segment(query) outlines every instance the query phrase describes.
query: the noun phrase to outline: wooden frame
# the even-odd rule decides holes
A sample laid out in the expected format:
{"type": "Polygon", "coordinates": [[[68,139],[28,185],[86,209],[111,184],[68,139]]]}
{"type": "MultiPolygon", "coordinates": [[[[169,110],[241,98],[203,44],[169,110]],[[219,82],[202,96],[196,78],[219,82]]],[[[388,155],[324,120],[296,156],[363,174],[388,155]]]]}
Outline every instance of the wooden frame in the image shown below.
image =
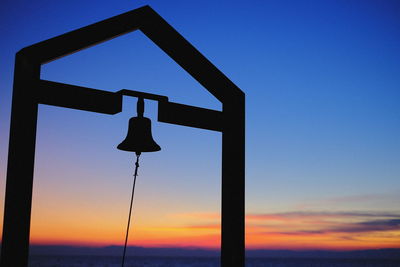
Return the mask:
{"type": "Polygon", "coordinates": [[[134,10],[67,33],[22,49],[16,54],[9,147],[1,259],[0,267],[28,267],[30,222],[38,104],[45,104],[115,115],[122,110],[122,92],[109,92],[88,88],[40,80],[41,65],[45,63],[130,32],[136,30],[140,30],[221,102],[223,107],[221,112],[169,102],[164,98],[159,100],[158,121],[222,132],[222,183],[221,232],[221,267],[244,267],[245,205],[244,191],[245,181],[245,94],[148,5],[134,10]]]}

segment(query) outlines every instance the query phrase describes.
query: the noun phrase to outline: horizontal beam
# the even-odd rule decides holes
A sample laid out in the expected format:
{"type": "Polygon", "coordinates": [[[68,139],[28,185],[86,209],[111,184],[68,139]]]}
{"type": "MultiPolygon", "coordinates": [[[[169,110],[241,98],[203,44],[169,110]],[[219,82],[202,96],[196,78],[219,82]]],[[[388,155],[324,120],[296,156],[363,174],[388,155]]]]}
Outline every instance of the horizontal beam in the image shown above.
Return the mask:
{"type": "Polygon", "coordinates": [[[158,121],[163,122],[216,131],[222,131],[222,112],[213,110],[175,103],[167,101],[167,97],[123,89],[115,93],[101,90],[72,85],[43,80],[39,80],[37,88],[37,99],[38,103],[75,109],[95,112],[109,114],[113,115],[122,111],[122,95],[129,95],[151,99],[159,101],[158,108],[158,121]]]}
{"type": "Polygon", "coordinates": [[[122,108],[122,95],[112,92],[89,88],[66,84],[43,80],[40,80],[37,85],[37,100],[39,104],[44,104],[58,106],[62,107],[94,112],[108,114],[112,115],[121,112],[122,108]]]}
{"type": "Polygon", "coordinates": [[[221,111],[212,110],[191,106],[170,102],[162,102],[160,101],[158,105],[158,121],[168,123],[210,130],[222,132],[222,123],[223,117],[221,111]]]}

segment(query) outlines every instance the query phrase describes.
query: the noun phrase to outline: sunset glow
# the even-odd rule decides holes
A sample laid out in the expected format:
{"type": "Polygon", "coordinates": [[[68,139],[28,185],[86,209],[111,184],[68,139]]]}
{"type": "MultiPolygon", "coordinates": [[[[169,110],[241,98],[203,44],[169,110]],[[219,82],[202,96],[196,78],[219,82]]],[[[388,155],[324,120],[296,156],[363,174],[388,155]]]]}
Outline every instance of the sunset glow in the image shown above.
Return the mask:
{"type": "MultiPolygon", "coordinates": [[[[0,10],[1,37],[0,57],[0,228],[3,223],[3,211],[6,180],[15,54],[22,48],[148,4],[157,12],[246,94],[246,245],[247,249],[346,250],[400,248],[400,48],[400,1],[348,1],[344,0],[278,1],[167,1],[161,0],[113,1],[21,1],[5,1],[0,10]]],[[[133,179],[135,154],[116,149],[126,135],[129,119],[136,115],[136,98],[124,96],[122,111],[114,115],[103,114],[40,104],[37,124],[30,243],[44,245],[102,246],[123,245],[124,241],[133,179]]],[[[221,249],[221,174],[222,134],[218,132],[158,122],[158,102],[146,99],[144,115],[152,120],[152,136],[161,147],[161,151],[142,154],[135,194],[129,245],[148,247],[181,247],[221,249]]],[[[222,111],[222,104],[139,30],[44,64],[41,68],[41,79],[114,92],[125,89],[166,96],[171,102],[222,111]]]]}
{"type": "MultiPolygon", "coordinates": [[[[287,249],[302,250],[311,249],[348,250],[382,248],[400,248],[398,241],[400,218],[398,214],[373,213],[325,212],[289,212],[287,213],[265,214],[249,214],[246,219],[246,245],[248,249],[287,249]]],[[[219,214],[188,213],[190,214],[172,214],[159,220],[165,224],[155,224],[151,226],[144,224],[134,224],[130,238],[130,245],[149,247],[193,247],[219,249],[220,243],[220,233],[219,214]]],[[[87,220],[87,225],[79,220],[75,222],[53,222],[49,221],[34,224],[31,240],[33,244],[65,244],[94,246],[121,245],[123,240],[123,222],[110,224],[104,221],[96,222],[87,220]]],[[[88,219],[82,215],[83,220],[88,219]]]]}

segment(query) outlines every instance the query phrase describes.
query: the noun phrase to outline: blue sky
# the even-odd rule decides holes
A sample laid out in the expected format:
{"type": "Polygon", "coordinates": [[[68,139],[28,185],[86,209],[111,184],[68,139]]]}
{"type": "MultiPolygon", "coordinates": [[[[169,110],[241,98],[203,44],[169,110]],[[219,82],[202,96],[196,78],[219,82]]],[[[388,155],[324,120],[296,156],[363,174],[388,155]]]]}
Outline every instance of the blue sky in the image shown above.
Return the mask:
{"type": "MultiPolygon", "coordinates": [[[[398,1],[158,1],[5,1],[0,8],[0,28],[2,39],[0,46],[0,195],[4,195],[14,55],[21,48],[147,4],[153,8],[246,93],[246,205],[248,213],[305,212],[365,212],[399,212],[400,190],[400,104],[400,5],[398,1]]],[[[111,201],[126,203],[129,196],[127,189],[132,171],[132,155],[116,150],[115,146],[124,138],[129,117],[135,116],[135,99],[125,98],[123,113],[110,116],[46,106],[41,106],[39,112],[35,177],[34,211],[50,199],[59,197],[61,201],[72,198],[94,210],[111,201]]],[[[161,152],[142,156],[138,198],[138,212],[151,213],[166,209],[173,213],[202,212],[207,213],[220,212],[220,134],[156,122],[156,104],[147,100],[145,114],[152,119],[154,137],[162,148],[161,152]]],[[[43,79],[114,91],[124,88],[168,95],[171,101],[220,110],[221,104],[140,32],[135,32],[50,63],[42,67],[43,79]]]]}

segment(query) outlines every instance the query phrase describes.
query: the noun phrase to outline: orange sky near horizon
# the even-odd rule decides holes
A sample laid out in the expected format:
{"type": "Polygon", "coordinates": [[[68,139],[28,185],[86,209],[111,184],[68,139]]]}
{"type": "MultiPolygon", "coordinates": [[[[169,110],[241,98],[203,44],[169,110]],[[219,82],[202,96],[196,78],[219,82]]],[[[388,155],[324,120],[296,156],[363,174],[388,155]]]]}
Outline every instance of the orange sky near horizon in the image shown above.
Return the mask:
{"type": "MultiPolygon", "coordinates": [[[[397,214],[374,213],[326,212],[286,212],[288,213],[265,214],[249,214],[246,218],[246,248],[251,249],[281,249],[304,250],[310,249],[341,250],[375,249],[380,248],[400,248],[398,240],[399,234],[397,214]]],[[[160,217],[158,223],[147,224],[140,219],[133,223],[131,230],[129,245],[134,245],[148,247],[192,247],[218,249],[220,245],[220,234],[219,213],[187,213],[185,214],[169,214],[160,217]]],[[[96,223],[89,213],[76,218],[43,219],[33,218],[31,237],[31,244],[43,244],[97,246],[122,245],[124,238],[124,221],[111,220],[101,220],[96,223]]]]}

